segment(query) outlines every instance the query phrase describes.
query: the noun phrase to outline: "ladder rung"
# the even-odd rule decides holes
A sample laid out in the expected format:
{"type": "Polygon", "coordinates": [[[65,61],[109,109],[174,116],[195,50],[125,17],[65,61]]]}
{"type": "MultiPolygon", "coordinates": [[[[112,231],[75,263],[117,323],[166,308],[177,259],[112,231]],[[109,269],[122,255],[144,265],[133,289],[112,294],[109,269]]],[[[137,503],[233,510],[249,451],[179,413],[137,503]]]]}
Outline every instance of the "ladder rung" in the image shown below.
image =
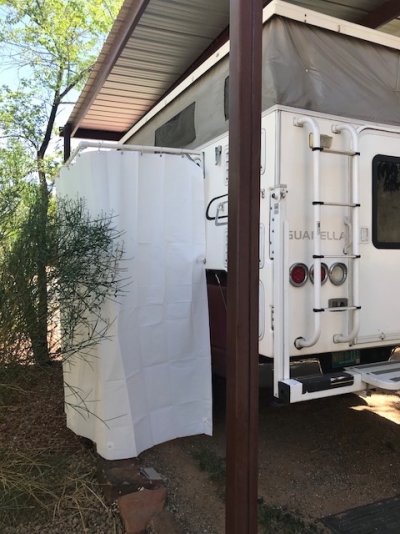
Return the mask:
{"type": "Polygon", "coordinates": [[[353,208],[360,207],[360,204],[358,203],[347,203],[333,202],[315,201],[311,204],[315,205],[328,206],[348,207],[353,208]]]}
{"type": "Polygon", "coordinates": [[[322,148],[321,153],[327,153],[337,155],[344,155],[352,157],[357,156],[361,155],[360,154],[359,152],[349,151],[345,151],[329,149],[322,148]]]}
{"type": "Polygon", "coordinates": [[[358,310],[362,308],[359,306],[347,306],[345,307],[338,307],[324,308],[324,311],[329,312],[341,312],[343,311],[358,310]]]}
{"type": "Polygon", "coordinates": [[[362,256],[358,255],[345,254],[337,255],[326,255],[322,254],[320,255],[313,255],[313,259],[358,259],[362,256]]]}

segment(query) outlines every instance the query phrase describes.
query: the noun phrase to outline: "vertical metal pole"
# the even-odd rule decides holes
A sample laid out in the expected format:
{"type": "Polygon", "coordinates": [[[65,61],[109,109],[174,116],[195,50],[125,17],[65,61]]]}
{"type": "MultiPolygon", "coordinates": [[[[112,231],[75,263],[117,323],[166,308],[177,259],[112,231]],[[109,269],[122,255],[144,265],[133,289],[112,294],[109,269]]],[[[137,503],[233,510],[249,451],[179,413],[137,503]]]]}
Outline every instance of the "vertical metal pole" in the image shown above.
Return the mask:
{"type": "Polygon", "coordinates": [[[70,156],[71,152],[71,140],[72,128],[70,123],[66,123],[63,129],[64,145],[64,163],[67,161],[70,156]]]}
{"type": "Polygon", "coordinates": [[[226,532],[230,534],[255,534],[257,530],[258,433],[258,321],[259,271],[259,232],[261,109],[262,0],[230,0],[230,73],[229,176],[228,268],[227,377],[227,466],[226,489],[226,532]]]}

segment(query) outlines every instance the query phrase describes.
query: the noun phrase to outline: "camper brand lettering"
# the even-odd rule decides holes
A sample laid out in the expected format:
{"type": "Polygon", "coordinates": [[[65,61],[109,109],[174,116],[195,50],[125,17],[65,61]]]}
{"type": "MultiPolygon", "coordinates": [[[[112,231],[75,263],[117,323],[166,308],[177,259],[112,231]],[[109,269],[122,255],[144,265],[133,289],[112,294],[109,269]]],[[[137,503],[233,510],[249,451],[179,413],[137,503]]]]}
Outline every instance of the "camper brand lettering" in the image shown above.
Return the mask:
{"type": "MultiPolygon", "coordinates": [[[[314,240],[314,232],[305,230],[290,230],[289,233],[289,240],[314,240]]],[[[321,231],[320,236],[321,240],[339,241],[344,239],[344,232],[339,233],[334,231],[321,231]]]]}

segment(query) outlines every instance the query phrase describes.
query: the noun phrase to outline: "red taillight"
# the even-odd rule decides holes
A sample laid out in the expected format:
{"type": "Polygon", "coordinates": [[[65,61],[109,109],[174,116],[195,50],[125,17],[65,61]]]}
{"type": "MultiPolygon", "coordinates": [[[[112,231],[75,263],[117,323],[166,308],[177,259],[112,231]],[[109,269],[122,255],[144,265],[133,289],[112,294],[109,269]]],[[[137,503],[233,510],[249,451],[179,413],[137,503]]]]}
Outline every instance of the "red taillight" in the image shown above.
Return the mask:
{"type": "Polygon", "coordinates": [[[297,263],[290,266],[289,276],[290,282],[293,286],[298,287],[303,286],[306,282],[308,278],[308,269],[306,265],[302,263],[297,263]]]}
{"type": "MultiPolygon", "coordinates": [[[[325,263],[321,263],[321,284],[324,284],[328,278],[328,268],[326,264],[325,263]]],[[[314,267],[313,264],[310,268],[309,273],[310,279],[313,284],[314,282],[314,267]]]]}

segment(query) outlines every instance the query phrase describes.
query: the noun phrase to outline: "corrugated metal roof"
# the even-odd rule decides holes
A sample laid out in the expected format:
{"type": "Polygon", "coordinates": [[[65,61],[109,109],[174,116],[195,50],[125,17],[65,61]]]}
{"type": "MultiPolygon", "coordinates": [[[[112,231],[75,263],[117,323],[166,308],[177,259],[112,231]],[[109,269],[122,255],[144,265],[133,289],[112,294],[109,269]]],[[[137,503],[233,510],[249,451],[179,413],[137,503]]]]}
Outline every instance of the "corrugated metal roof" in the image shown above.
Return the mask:
{"type": "MultiPolygon", "coordinates": [[[[126,0],[96,63],[89,79],[71,115],[69,122],[74,133],[77,129],[109,131],[121,136],[153,107],[182,77],[205,51],[225,32],[229,22],[229,0],[126,0]]],[[[369,14],[389,4],[396,10],[396,4],[391,0],[384,2],[377,0],[309,0],[303,1],[291,0],[289,3],[353,22],[361,21],[369,14]]],[[[400,22],[398,18],[382,26],[380,30],[400,36],[400,22]]],[[[400,12],[400,1],[397,1],[397,11],[400,12]]]]}

